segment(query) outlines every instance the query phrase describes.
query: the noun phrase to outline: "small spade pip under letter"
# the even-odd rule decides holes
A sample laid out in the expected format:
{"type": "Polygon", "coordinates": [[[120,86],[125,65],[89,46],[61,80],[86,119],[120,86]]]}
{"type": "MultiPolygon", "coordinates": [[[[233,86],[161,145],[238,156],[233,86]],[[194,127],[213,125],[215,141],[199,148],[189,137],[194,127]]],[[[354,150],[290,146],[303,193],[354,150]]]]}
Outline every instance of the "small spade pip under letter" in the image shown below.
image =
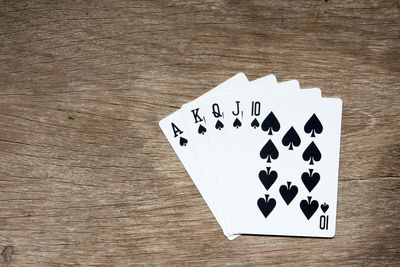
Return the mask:
{"type": "Polygon", "coordinates": [[[233,123],[233,127],[237,128],[238,130],[239,126],[240,128],[242,124],[238,118],[237,117],[233,123]]]}
{"type": "Polygon", "coordinates": [[[207,130],[206,129],[203,125],[200,124],[199,128],[198,129],[198,133],[204,135],[207,130]]]}
{"type": "Polygon", "coordinates": [[[215,125],[215,127],[217,130],[221,130],[224,126],[224,124],[219,120],[218,120],[215,125]]]}
{"type": "Polygon", "coordinates": [[[251,126],[252,127],[255,129],[258,128],[260,124],[259,123],[257,119],[256,118],[252,121],[251,126]]]}
{"type": "Polygon", "coordinates": [[[180,141],[179,142],[181,146],[186,146],[188,142],[188,140],[182,137],[180,137],[180,141]]]}

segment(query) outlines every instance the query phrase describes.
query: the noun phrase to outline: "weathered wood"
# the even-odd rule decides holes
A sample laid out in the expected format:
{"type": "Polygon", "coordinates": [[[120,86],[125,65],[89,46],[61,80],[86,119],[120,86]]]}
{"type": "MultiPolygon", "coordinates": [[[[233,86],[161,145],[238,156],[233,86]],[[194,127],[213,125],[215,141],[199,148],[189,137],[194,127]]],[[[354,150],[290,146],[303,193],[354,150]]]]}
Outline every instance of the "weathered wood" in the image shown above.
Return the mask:
{"type": "Polygon", "coordinates": [[[125,266],[141,264],[176,265],[366,265],[400,265],[400,163],[400,40],[400,5],[398,1],[324,1],[170,1],[118,1],[68,2],[0,1],[0,240],[1,262],[6,266],[85,266],[92,265],[125,266]],[[178,108],[241,70],[252,79],[274,72],[280,81],[298,79],[303,87],[321,87],[324,96],[341,97],[344,102],[338,209],[337,236],[333,239],[244,236],[231,242],[226,239],[158,127],[158,121],[178,108]]]}

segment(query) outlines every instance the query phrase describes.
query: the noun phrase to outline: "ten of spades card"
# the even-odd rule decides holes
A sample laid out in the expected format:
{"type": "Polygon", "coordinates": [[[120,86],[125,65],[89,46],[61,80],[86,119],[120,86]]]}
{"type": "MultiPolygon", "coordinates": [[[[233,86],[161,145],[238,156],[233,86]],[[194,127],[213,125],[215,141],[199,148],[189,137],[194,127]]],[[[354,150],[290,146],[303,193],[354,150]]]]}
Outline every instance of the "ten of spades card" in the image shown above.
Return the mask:
{"type": "Polygon", "coordinates": [[[251,112],[259,122],[259,127],[248,128],[242,144],[240,172],[235,196],[231,198],[231,214],[233,225],[233,232],[239,234],[259,234],[322,237],[333,237],[335,233],[340,137],[342,104],[340,99],[318,98],[294,96],[266,96],[261,94],[241,97],[242,108],[251,112]]]}
{"type": "Polygon", "coordinates": [[[213,177],[211,172],[206,180],[214,192],[214,194],[218,196],[219,206],[223,216],[226,230],[225,233],[229,236],[234,232],[230,229],[229,206],[229,200],[230,184],[233,181],[229,175],[230,169],[229,158],[236,155],[235,147],[226,141],[232,141],[230,135],[234,132],[240,132],[244,118],[243,112],[239,112],[241,116],[236,116],[235,120],[227,123],[227,118],[231,117],[233,113],[236,114],[234,109],[226,113],[225,104],[222,100],[228,98],[241,94],[250,94],[260,92],[266,95],[270,94],[285,93],[289,96],[291,93],[299,95],[307,93],[320,96],[320,89],[311,89],[299,90],[298,81],[291,81],[276,85],[276,83],[257,83],[254,87],[252,82],[238,93],[203,99],[198,105],[205,111],[205,119],[211,127],[209,127],[208,139],[209,145],[207,152],[202,156],[207,158],[213,164],[209,170],[215,172],[213,177]]]}

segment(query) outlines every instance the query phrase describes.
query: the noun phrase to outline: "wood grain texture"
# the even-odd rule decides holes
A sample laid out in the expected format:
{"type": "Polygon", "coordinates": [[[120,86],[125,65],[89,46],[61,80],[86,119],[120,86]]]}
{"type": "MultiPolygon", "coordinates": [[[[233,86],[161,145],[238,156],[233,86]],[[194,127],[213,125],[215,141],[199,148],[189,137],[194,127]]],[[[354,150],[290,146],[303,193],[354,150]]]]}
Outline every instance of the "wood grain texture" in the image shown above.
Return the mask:
{"type": "Polygon", "coordinates": [[[240,265],[325,266],[358,265],[379,266],[400,264],[400,74],[400,1],[228,1],[0,1],[0,238],[1,264],[5,266],[81,266],[188,265],[203,266],[240,265]],[[298,79],[303,87],[321,87],[325,96],[342,98],[344,103],[337,227],[337,236],[330,240],[302,238],[244,236],[232,242],[226,239],[158,127],[158,121],[219,83],[242,70],[251,80],[273,72],[280,81],[298,79]]]}

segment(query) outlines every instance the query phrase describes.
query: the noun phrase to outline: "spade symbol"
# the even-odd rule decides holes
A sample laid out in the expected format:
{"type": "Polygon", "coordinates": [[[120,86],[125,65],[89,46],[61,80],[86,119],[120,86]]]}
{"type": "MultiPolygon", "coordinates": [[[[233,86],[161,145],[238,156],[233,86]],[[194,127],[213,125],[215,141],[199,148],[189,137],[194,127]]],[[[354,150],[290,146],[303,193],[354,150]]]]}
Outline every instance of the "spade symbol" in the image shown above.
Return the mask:
{"type": "Polygon", "coordinates": [[[300,145],[301,141],[299,136],[293,127],[292,126],[284,136],[282,140],[282,144],[285,146],[288,146],[289,144],[289,150],[293,150],[293,145],[296,147],[300,145]]]}
{"type": "Polygon", "coordinates": [[[279,153],[277,149],[271,140],[269,140],[260,151],[260,157],[263,159],[267,159],[267,162],[270,163],[271,161],[271,159],[277,159],[279,155],[279,153]]]}
{"type": "Polygon", "coordinates": [[[233,127],[236,127],[238,130],[239,126],[240,128],[242,124],[239,119],[236,118],[233,124],[233,127]]]}
{"type": "Polygon", "coordinates": [[[268,135],[272,135],[274,130],[276,133],[280,128],[280,124],[279,122],[273,113],[274,112],[270,112],[268,116],[263,121],[261,126],[263,131],[268,131],[268,135]]]}
{"type": "Polygon", "coordinates": [[[310,195],[308,198],[308,202],[307,200],[302,200],[300,203],[300,207],[307,219],[309,220],[313,215],[318,208],[319,206],[318,201],[315,200],[311,201],[312,197],[310,195]]]}
{"type": "Polygon", "coordinates": [[[186,146],[186,145],[188,142],[188,140],[182,137],[180,137],[180,141],[179,142],[181,146],[186,146]]]}
{"type": "Polygon", "coordinates": [[[308,190],[310,193],[318,183],[320,179],[320,176],[318,172],[313,173],[313,169],[309,169],[309,173],[305,172],[302,174],[301,178],[305,186],[308,190]]]}
{"type": "Polygon", "coordinates": [[[205,132],[207,131],[205,127],[200,124],[199,128],[198,129],[198,133],[204,135],[205,132]]]}
{"type": "Polygon", "coordinates": [[[223,124],[219,119],[215,125],[215,128],[219,130],[220,130],[225,126],[223,124]]]}
{"type": "Polygon", "coordinates": [[[315,144],[314,142],[310,142],[312,143],[307,147],[302,156],[305,161],[309,161],[310,159],[310,165],[313,165],[314,163],[314,161],[319,161],[321,158],[321,154],[319,150],[315,144]]]}
{"type": "Polygon", "coordinates": [[[263,198],[259,198],[257,202],[257,204],[264,217],[267,218],[268,216],[276,206],[276,202],[275,199],[272,198],[268,199],[269,197],[269,195],[265,195],[265,199],[263,198]]]}
{"type": "Polygon", "coordinates": [[[276,180],[278,176],[276,171],[272,171],[270,172],[271,167],[267,167],[267,172],[264,170],[260,171],[259,174],[259,178],[262,183],[266,189],[267,191],[271,187],[276,180]]]}
{"type": "Polygon", "coordinates": [[[304,127],[305,132],[307,133],[311,133],[311,137],[315,137],[315,133],[319,134],[322,133],[323,129],[323,127],[321,123],[315,113],[314,113],[307,122],[304,127]]]}
{"type": "Polygon", "coordinates": [[[296,185],[291,186],[291,182],[287,182],[287,187],[286,185],[282,185],[279,190],[280,194],[288,206],[289,205],[293,199],[294,199],[298,192],[298,189],[296,185]]]}
{"type": "Polygon", "coordinates": [[[329,205],[325,203],[324,204],[320,204],[322,205],[320,206],[322,211],[323,211],[325,214],[328,209],[329,209],[329,205]]]}
{"type": "Polygon", "coordinates": [[[252,127],[255,129],[258,127],[259,127],[259,123],[257,119],[256,118],[252,121],[251,126],[252,127]]]}

